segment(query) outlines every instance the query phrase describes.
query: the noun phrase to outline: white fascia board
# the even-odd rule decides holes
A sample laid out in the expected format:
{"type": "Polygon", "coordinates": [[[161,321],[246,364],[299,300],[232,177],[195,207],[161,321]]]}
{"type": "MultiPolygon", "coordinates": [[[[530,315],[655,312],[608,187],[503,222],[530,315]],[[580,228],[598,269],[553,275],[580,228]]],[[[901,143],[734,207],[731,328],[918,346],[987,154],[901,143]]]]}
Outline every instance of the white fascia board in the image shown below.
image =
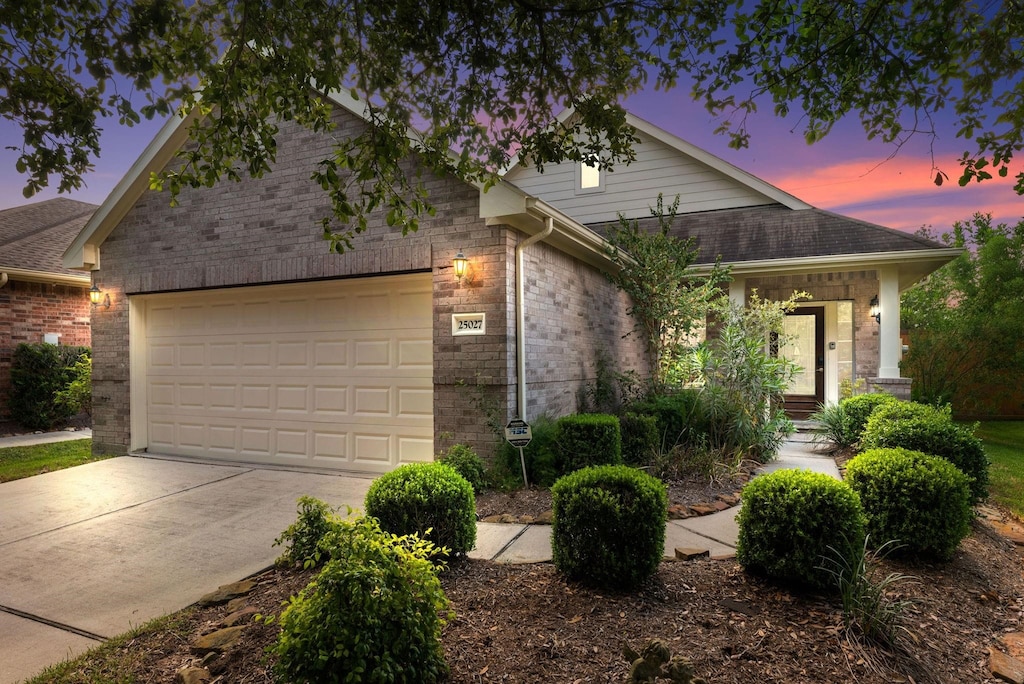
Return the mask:
{"type": "Polygon", "coordinates": [[[642,119],[627,111],[626,121],[637,130],[726,176],[761,194],[791,209],[808,209],[812,206],[753,175],[710,153],[642,119]]]}
{"type": "Polygon", "coordinates": [[[87,274],[75,274],[55,273],[0,266],[0,273],[4,273],[12,280],[27,282],[49,283],[88,288],[91,283],[91,276],[87,274]]]}
{"type": "Polygon", "coordinates": [[[187,138],[190,125],[199,115],[200,106],[196,106],[185,116],[174,115],[168,120],[84,227],[64,253],[63,258],[65,268],[90,271],[100,269],[99,247],[106,238],[148,188],[150,173],[162,169],[171,159],[187,138]]]}
{"type": "Polygon", "coordinates": [[[511,225],[529,235],[535,234],[544,229],[546,218],[553,219],[556,231],[544,241],[563,251],[603,270],[617,268],[606,252],[607,242],[602,236],[545,202],[524,192],[510,183],[501,181],[485,192],[480,187],[480,215],[488,225],[511,225]]]}
{"type": "MultiPolygon", "coordinates": [[[[957,248],[942,248],[878,253],[865,253],[736,262],[722,264],[730,267],[734,276],[761,277],[802,273],[813,273],[843,271],[872,270],[887,266],[899,267],[901,291],[929,273],[958,257],[964,250],[957,248]]],[[[700,264],[692,267],[696,274],[711,272],[711,264],[700,264]]]]}

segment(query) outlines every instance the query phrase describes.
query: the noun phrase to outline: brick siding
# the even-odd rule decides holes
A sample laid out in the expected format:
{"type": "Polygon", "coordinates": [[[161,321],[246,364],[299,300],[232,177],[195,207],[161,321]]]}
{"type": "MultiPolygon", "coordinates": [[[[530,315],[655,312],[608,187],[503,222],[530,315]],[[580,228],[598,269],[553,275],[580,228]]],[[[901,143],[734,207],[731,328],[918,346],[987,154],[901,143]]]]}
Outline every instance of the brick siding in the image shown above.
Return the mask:
{"type": "Polygon", "coordinates": [[[21,343],[43,343],[45,333],[56,333],[60,335],[59,344],[71,346],[87,346],[91,345],[90,324],[90,302],[87,288],[10,280],[0,291],[0,420],[10,417],[10,371],[14,349],[21,343]]]}
{"type": "MultiPolygon", "coordinates": [[[[285,122],[278,139],[278,159],[273,172],[263,178],[183,191],[173,209],[166,194],[147,191],[102,244],[102,269],[93,275],[100,287],[111,294],[113,306],[96,314],[94,322],[94,451],[124,453],[130,442],[128,297],[136,294],[406,272],[431,272],[433,283],[434,446],[439,449],[455,441],[468,442],[488,457],[496,443],[493,427],[512,416],[515,392],[514,251],[518,233],[503,226],[489,226],[479,217],[478,190],[451,178],[428,177],[426,185],[437,216],[422,218],[418,232],[405,236],[384,223],[383,213],[371,217],[369,230],[355,238],[352,250],[344,255],[329,254],[316,222],[330,211],[327,195],[309,179],[317,161],[330,153],[329,139],[285,122]],[[452,337],[451,313],[485,312],[488,332],[483,336],[452,337]],[[468,276],[457,282],[451,271],[452,259],[461,248],[470,260],[468,276]]],[[[531,364],[531,394],[541,410],[558,414],[573,409],[567,399],[592,369],[594,352],[602,344],[610,355],[622,350],[623,314],[603,310],[622,300],[597,271],[549,248],[538,246],[531,259],[543,258],[543,269],[532,260],[528,326],[539,326],[530,354],[545,356],[544,362],[531,364]],[[546,328],[571,316],[578,332],[568,338],[561,326],[554,333],[546,328]],[[553,368],[559,368],[556,381],[549,377],[553,368]],[[540,278],[555,279],[538,286],[540,278]]],[[[335,111],[336,136],[343,136],[366,124],[347,112],[335,111]]],[[[637,353],[629,347],[623,354],[631,364],[637,353]]]]}

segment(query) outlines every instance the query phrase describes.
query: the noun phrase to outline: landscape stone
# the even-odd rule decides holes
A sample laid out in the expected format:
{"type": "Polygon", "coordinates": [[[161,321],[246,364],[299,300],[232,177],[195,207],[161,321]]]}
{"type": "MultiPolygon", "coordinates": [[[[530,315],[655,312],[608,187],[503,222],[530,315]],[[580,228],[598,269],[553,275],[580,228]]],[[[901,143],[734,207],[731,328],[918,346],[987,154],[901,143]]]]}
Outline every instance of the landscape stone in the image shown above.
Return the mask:
{"type": "Polygon", "coordinates": [[[226,607],[227,613],[232,613],[242,609],[248,604],[248,600],[244,597],[239,597],[228,601],[226,607]]]}
{"type": "Polygon", "coordinates": [[[1014,524],[1007,524],[993,521],[993,526],[999,534],[1013,543],[1018,546],[1024,546],[1024,529],[1014,524]]]}
{"type": "Polygon", "coordinates": [[[489,523],[497,523],[501,522],[502,515],[494,514],[495,515],[490,515],[483,518],[480,522],[489,523]]]}
{"type": "Polygon", "coordinates": [[[990,670],[995,677],[1012,684],[1024,684],[1024,662],[1003,653],[996,649],[990,649],[990,670]]]}
{"type": "Polygon", "coordinates": [[[668,517],[671,519],[686,519],[694,516],[694,513],[687,506],[680,504],[669,506],[668,511],[668,517]]]}
{"type": "Polygon", "coordinates": [[[718,500],[711,504],[712,508],[717,512],[726,510],[731,507],[731,505],[722,500],[718,500]]]}
{"type": "Polygon", "coordinates": [[[526,514],[520,516],[518,522],[521,524],[534,524],[535,520],[534,516],[526,514]]]}
{"type": "Polygon", "coordinates": [[[232,612],[222,620],[222,624],[227,627],[231,627],[245,621],[250,616],[254,615],[258,612],[256,608],[251,606],[247,606],[232,612]]]}
{"type": "Polygon", "coordinates": [[[1000,640],[1006,648],[1011,657],[1024,661],[1024,633],[1020,632],[1016,632],[1003,635],[1000,640]]]}
{"type": "Polygon", "coordinates": [[[706,558],[710,557],[710,550],[690,547],[676,547],[674,551],[676,559],[687,561],[699,558],[706,558]]]}
{"type": "Polygon", "coordinates": [[[700,503],[690,506],[690,510],[696,514],[702,516],[710,514],[719,511],[714,506],[709,504],[700,503]]]}
{"type": "Polygon", "coordinates": [[[200,606],[214,605],[227,602],[235,598],[246,595],[256,587],[256,582],[251,580],[245,580],[237,582],[223,585],[214,591],[207,594],[200,598],[198,602],[200,606]]]}
{"type": "Polygon", "coordinates": [[[190,648],[192,652],[200,655],[212,652],[216,652],[220,653],[229,649],[237,643],[246,628],[245,626],[234,626],[218,630],[209,634],[200,637],[193,642],[190,648]]]}
{"type": "Polygon", "coordinates": [[[536,519],[536,524],[552,524],[553,520],[553,510],[547,510],[538,515],[536,519]]]}
{"type": "Polygon", "coordinates": [[[731,507],[739,504],[740,500],[740,494],[737,492],[735,493],[718,494],[716,498],[731,507]]]}
{"type": "Polygon", "coordinates": [[[212,677],[211,673],[204,668],[193,666],[188,666],[177,671],[175,677],[176,684],[203,684],[210,681],[212,677]]]}
{"type": "Polygon", "coordinates": [[[502,514],[499,518],[498,522],[506,524],[514,524],[518,523],[518,517],[511,514],[502,514]]]}

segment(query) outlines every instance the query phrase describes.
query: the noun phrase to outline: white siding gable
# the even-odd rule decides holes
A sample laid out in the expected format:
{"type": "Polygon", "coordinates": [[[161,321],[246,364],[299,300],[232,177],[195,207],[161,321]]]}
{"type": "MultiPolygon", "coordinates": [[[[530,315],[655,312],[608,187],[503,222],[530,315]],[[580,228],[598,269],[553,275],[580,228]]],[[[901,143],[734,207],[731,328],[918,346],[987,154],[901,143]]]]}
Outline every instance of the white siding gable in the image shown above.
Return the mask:
{"type": "MultiPolygon", "coordinates": [[[[620,213],[629,218],[643,218],[649,216],[659,193],[663,193],[666,204],[670,204],[676,195],[680,196],[679,214],[780,203],[774,198],[656,138],[638,130],[639,144],[635,145],[636,160],[628,165],[618,165],[612,172],[602,171],[604,189],[598,192],[578,189],[579,176],[576,162],[547,165],[541,175],[535,168],[517,165],[503,177],[530,195],[540,198],[583,224],[591,224],[617,220],[620,213]]],[[[744,172],[720,162],[736,175],[747,176],[744,172]]]]}

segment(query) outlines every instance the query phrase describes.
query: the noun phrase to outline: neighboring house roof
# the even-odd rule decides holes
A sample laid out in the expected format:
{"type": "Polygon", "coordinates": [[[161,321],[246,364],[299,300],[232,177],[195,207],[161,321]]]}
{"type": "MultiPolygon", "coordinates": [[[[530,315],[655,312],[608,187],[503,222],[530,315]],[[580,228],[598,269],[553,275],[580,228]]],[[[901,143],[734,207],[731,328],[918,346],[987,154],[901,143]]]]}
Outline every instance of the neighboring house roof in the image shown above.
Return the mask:
{"type": "Polygon", "coordinates": [[[0,273],[5,273],[12,279],[89,286],[90,279],[88,275],[65,268],[62,259],[63,251],[71,244],[98,207],[92,204],[64,198],[57,198],[0,211],[0,273]]]}
{"type": "MultiPolygon", "coordinates": [[[[669,232],[678,237],[693,237],[698,253],[697,265],[710,266],[719,256],[724,264],[732,264],[734,274],[794,271],[876,268],[886,265],[899,265],[901,287],[907,287],[925,274],[956,257],[962,251],[922,237],[815,208],[792,210],[780,205],[772,205],[677,215],[669,232]]],[[[657,227],[657,218],[640,220],[641,227],[652,228],[657,227]]]]}

